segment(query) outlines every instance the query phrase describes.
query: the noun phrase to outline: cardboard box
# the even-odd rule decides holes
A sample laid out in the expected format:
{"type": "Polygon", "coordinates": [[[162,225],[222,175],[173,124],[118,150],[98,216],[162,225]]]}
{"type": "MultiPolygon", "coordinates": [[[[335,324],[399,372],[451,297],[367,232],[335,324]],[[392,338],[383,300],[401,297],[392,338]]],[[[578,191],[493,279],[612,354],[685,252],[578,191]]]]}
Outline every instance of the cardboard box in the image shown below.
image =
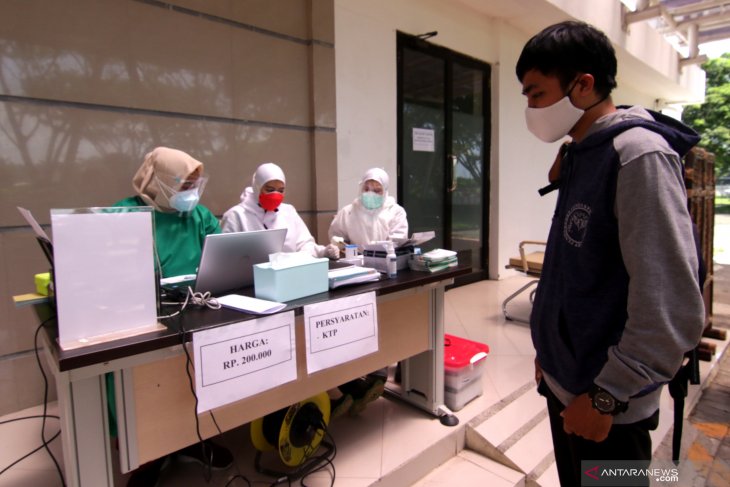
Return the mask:
{"type": "Polygon", "coordinates": [[[460,410],[467,403],[482,394],[482,377],[489,349],[488,345],[451,335],[445,333],[444,366],[445,398],[446,405],[454,411],[460,410]]]}
{"type": "Polygon", "coordinates": [[[272,301],[285,302],[328,291],[328,258],[320,258],[304,263],[283,267],[269,262],[254,265],[254,283],[255,297],[272,301]]]}

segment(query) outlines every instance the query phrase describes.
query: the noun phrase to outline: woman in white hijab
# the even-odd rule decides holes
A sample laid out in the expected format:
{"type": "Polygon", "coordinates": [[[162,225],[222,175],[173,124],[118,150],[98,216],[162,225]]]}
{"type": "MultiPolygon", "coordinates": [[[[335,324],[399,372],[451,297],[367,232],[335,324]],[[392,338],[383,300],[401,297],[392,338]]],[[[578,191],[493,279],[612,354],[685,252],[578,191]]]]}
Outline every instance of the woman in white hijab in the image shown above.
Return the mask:
{"type": "Polygon", "coordinates": [[[346,206],[339,211],[332,222],[329,229],[329,237],[342,237],[346,242],[362,246],[371,242],[398,239],[406,239],[408,234],[408,223],[405,209],[396,203],[394,198],[388,195],[389,179],[388,174],[381,168],[370,168],[363,176],[359,184],[359,195],[352,203],[346,206]]]}
{"type": "MultiPolygon", "coordinates": [[[[394,198],[388,195],[389,179],[388,174],[381,168],[371,168],[365,172],[359,184],[359,195],[354,201],[339,211],[329,227],[329,238],[342,237],[346,242],[362,246],[371,242],[407,238],[408,230],[406,211],[396,203],[394,198]]],[[[387,369],[383,369],[338,386],[344,397],[352,396],[354,401],[349,411],[351,415],[356,415],[363,411],[367,405],[382,395],[387,375],[387,369]]]]}
{"type": "Polygon", "coordinates": [[[294,252],[303,251],[315,257],[328,257],[334,259],[339,258],[339,249],[334,245],[323,246],[316,244],[315,240],[293,206],[283,202],[286,188],[286,179],[284,173],[280,167],[272,163],[264,163],[259,166],[253,175],[251,186],[245,188],[241,196],[241,202],[227,211],[222,218],[221,224],[223,232],[234,232],[281,228],[286,228],[287,232],[283,252],[294,252]]]}

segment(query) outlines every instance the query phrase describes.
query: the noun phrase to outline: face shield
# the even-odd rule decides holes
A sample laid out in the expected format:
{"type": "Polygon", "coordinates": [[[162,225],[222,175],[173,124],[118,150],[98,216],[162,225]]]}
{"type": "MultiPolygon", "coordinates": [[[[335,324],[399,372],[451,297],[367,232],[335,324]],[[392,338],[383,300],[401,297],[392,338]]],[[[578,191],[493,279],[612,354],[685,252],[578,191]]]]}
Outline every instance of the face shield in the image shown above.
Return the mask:
{"type": "Polygon", "coordinates": [[[158,198],[162,206],[166,206],[181,213],[186,213],[192,211],[199,202],[208,179],[208,176],[198,176],[196,172],[184,179],[177,176],[167,175],[160,176],[154,175],[160,191],[158,198]]]}

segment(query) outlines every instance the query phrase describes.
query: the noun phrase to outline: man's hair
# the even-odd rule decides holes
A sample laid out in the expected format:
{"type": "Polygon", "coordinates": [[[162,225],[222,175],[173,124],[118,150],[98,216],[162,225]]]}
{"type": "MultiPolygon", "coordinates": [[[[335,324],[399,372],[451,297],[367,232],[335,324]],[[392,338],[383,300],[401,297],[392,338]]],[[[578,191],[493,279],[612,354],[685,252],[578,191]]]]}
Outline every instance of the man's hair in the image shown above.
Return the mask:
{"type": "Polygon", "coordinates": [[[547,76],[557,76],[563,89],[567,89],[578,74],[587,73],[593,75],[595,91],[606,98],[616,86],[617,61],[613,47],[605,34],[589,24],[575,21],[565,21],[548,27],[530,39],[524,47],[516,66],[516,74],[521,83],[526,72],[535,69],[547,76]]]}

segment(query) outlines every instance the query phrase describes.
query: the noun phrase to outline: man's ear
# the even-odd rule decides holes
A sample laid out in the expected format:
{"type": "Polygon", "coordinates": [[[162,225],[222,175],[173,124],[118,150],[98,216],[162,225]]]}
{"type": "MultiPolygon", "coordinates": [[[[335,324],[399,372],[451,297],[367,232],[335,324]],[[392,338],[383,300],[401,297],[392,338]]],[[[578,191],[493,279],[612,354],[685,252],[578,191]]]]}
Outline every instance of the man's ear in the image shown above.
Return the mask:
{"type": "Polygon", "coordinates": [[[586,96],[592,93],[594,88],[595,82],[593,75],[588,73],[584,73],[578,78],[577,83],[577,87],[579,91],[581,96],[586,96]]]}
{"type": "Polygon", "coordinates": [[[595,79],[590,73],[583,73],[578,79],[573,92],[575,96],[575,100],[581,106],[583,103],[590,104],[594,103],[595,91],[594,93],[595,79]]]}

